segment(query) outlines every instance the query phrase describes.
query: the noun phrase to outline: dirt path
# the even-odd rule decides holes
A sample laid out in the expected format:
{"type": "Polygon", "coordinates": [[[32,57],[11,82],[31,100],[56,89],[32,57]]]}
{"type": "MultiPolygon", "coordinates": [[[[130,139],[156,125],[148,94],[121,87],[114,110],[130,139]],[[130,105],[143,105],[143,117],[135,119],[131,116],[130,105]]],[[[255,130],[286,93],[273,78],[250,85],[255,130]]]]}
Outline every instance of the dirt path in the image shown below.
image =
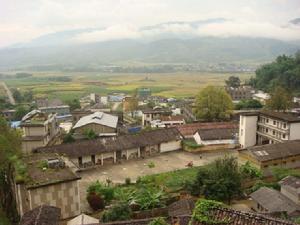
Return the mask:
{"type": "Polygon", "coordinates": [[[5,83],[6,82],[0,82],[0,86],[1,84],[5,90],[6,93],[8,97],[10,104],[15,105],[16,104],[15,99],[14,99],[12,94],[10,90],[5,83]]]}

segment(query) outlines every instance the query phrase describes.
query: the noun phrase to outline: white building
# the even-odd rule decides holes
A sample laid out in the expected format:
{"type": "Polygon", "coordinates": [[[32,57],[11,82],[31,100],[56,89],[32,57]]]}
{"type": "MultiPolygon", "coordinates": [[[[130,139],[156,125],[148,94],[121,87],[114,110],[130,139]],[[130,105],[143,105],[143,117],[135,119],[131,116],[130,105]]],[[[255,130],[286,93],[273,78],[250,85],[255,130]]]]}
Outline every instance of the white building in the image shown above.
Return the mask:
{"type": "Polygon", "coordinates": [[[244,113],[240,115],[239,141],[242,148],[244,148],[256,145],[270,144],[277,143],[281,143],[288,140],[295,140],[300,139],[300,117],[295,116],[294,114],[281,112],[265,111],[258,112],[244,113]]]}
{"type": "Polygon", "coordinates": [[[259,101],[263,104],[265,104],[267,100],[271,99],[270,98],[270,95],[269,94],[262,91],[258,91],[257,93],[253,94],[252,98],[259,101]]]}
{"type": "Polygon", "coordinates": [[[236,143],[237,137],[238,129],[226,128],[209,128],[207,129],[203,128],[205,129],[198,129],[193,136],[197,144],[206,146],[209,145],[222,145],[230,147],[234,147],[236,143]]]}

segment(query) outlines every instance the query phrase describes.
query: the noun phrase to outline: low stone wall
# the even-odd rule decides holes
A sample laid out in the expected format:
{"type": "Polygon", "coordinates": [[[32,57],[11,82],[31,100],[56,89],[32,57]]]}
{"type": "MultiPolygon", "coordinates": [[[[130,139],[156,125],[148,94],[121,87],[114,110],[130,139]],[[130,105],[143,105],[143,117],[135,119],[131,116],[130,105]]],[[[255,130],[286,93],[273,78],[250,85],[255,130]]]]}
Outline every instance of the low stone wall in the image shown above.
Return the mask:
{"type": "Polygon", "coordinates": [[[143,219],[157,217],[167,217],[168,215],[168,208],[166,207],[164,208],[157,208],[150,210],[139,211],[133,212],[132,219],[143,219]]]}
{"type": "Polygon", "coordinates": [[[210,145],[206,146],[201,146],[197,148],[193,148],[188,146],[183,146],[183,150],[188,152],[195,153],[201,153],[218,152],[224,152],[222,151],[227,150],[236,149],[231,145],[210,145]]]}

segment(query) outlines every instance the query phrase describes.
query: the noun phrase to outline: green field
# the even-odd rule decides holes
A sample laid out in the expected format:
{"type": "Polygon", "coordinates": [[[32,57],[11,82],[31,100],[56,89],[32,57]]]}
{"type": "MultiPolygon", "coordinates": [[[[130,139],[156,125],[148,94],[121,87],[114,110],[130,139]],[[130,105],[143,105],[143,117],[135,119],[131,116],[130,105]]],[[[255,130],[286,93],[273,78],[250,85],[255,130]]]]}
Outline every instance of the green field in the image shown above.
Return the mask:
{"type": "Polygon", "coordinates": [[[199,90],[207,85],[224,85],[224,80],[228,78],[231,75],[239,76],[242,81],[249,79],[254,74],[248,73],[242,73],[238,74],[224,73],[192,72],[164,73],[156,74],[138,74],[96,73],[72,73],[50,72],[41,72],[39,73],[32,73],[33,77],[14,79],[6,79],[5,81],[10,88],[19,88],[21,91],[32,90],[35,97],[47,97],[51,99],[55,98],[59,98],[63,100],[67,100],[80,97],[86,94],[93,92],[101,94],[106,94],[112,92],[118,92],[133,93],[136,88],[143,87],[147,87],[151,88],[153,94],[168,97],[172,97],[181,98],[194,96],[199,90]],[[49,81],[49,77],[58,77],[60,76],[67,76],[71,78],[71,81],[63,82],[49,81]]]}

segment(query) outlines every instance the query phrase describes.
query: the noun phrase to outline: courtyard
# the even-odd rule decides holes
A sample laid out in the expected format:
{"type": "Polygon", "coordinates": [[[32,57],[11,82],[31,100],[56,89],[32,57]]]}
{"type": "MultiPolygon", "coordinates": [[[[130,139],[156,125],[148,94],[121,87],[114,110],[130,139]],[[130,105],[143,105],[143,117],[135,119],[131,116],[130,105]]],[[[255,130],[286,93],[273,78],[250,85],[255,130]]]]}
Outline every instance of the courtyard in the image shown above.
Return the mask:
{"type": "Polygon", "coordinates": [[[124,183],[126,178],[130,178],[133,183],[139,177],[147,175],[155,174],[177,170],[187,168],[187,165],[192,162],[193,166],[201,166],[209,163],[220,157],[223,157],[225,154],[230,155],[237,156],[237,152],[233,150],[228,150],[225,152],[220,152],[208,153],[196,154],[183,151],[178,151],[166,153],[150,157],[149,158],[133,160],[129,161],[125,161],[119,164],[108,165],[85,171],[80,172],[78,176],[81,176],[80,184],[80,188],[81,206],[82,212],[86,212],[90,211],[88,204],[86,200],[86,191],[88,186],[93,182],[97,181],[104,182],[108,179],[114,183],[124,183]]]}

